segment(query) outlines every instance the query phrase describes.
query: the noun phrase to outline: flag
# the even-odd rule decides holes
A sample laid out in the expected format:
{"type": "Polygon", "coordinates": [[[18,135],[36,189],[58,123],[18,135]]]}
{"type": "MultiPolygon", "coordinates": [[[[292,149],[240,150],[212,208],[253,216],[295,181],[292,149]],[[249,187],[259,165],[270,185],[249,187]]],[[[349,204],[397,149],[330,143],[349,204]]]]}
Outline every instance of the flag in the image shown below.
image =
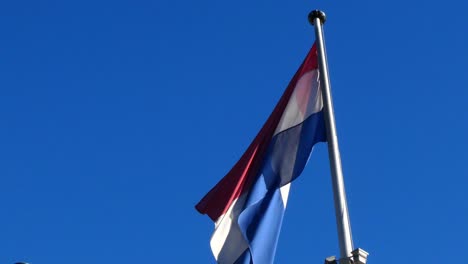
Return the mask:
{"type": "Polygon", "coordinates": [[[240,159],[220,182],[206,194],[195,207],[201,214],[207,214],[215,223],[215,229],[210,242],[211,249],[218,264],[269,264],[273,262],[281,226],[290,188],[290,184],[303,170],[315,143],[326,141],[326,136],[323,113],[323,105],[321,91],[319,87],[319,74],[316,45],[314,44],[300,67],[294,76],[268,119],[258,134],[240,159]]]}

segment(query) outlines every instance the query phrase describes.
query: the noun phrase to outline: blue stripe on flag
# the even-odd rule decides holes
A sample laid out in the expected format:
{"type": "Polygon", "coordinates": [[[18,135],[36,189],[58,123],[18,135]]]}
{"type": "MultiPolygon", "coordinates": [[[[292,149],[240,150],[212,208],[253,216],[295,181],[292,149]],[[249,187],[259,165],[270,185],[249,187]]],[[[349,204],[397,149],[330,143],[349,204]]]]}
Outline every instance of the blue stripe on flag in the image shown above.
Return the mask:
{"type": "Polygon", "coordinates": [[[264,162],[262,174],[258,176],[255,183],[252,187],[243,210],[239,215],[238,222],[241,231],[244,237],[249,243],[249,247],[234,264],[269,264],[273,262],[282,222],[285,209],[279,188],[295,179],[303,170],[314,144],[321,141],[325,141],[326,137],[323,116],[323,112],[321,111],[310,116],[302,123],[285,131],[281,132],[273,138],[268,150],[266,158],[264,162]]]}
{"type": "MultiPolygon", "coordinates": [[[[256,203],[251,205],[244,210],[239,216],[238,222],[241,230],[244,236],[249,243],[250,252],[253,263],[260,263],[262,264],[273,263],[275,253],[281,226],[285,209],[283,203],[279,189],[274,189],[266,192],[264,197],[256,203]]],[[[258,180],[263,181],[262,176],[258,180]]]]}
{"type": "Polygon", "coordinates": [[[249,249],[246,249],[243,253],[233,264],[253,264],[251,258],[249,249]]]}
{"type": "Polygon", "coordinates": [[[326,141],[326,132],[324,123],[323,110],[308,117],[303,123],[281,132],[273,137],[272,142],[267,153],[263,171],[268,188],[276,188],[284,185],[292,181],[300,175],[304,168],[308,160],[313,146],[317,143],[326,141]]]}

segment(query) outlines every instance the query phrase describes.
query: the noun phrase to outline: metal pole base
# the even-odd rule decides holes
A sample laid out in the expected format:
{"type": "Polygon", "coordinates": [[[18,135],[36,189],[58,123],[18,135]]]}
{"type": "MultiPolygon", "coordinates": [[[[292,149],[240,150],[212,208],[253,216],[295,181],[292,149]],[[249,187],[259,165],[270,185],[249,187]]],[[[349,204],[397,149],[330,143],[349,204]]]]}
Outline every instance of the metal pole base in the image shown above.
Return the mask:
{"type": "Polygon", "coordinates": [[[325,259],[325,264],[366,264],[369,253],[363,250],[364,249],[357,248],[351,252],[352,256],[350,257],[339,259],[337,260],[335,256],[332,256],[325,259]]]}
{"type": "Polygon", "coordinates": [[[367,258],[369,254],[369,253],[360,248],[358,248],[354,250],[350,253],[354,256],[352,257],[355,264],[366,264],[367,262],[367,258]]]}

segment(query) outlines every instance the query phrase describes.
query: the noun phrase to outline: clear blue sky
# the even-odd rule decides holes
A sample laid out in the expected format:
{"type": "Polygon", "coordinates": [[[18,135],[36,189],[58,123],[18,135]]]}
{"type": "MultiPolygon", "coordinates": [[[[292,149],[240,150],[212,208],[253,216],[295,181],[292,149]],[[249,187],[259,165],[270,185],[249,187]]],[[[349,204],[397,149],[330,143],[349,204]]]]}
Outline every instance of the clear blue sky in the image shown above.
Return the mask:
{"type": "MultiPolygon", "coordinates": [[[[328,14],[325,30],[337,124],[355,246],[371,252],[369,263],[390,264],[401,262],[444,263],[463,261],[468,245],[468,155],[466,151],[468,144],[468,2],[459,0],[435,1],[214,1],[1,1],[0,13],[0,264],[24,261],[34,264],[145,263],[214,263],[209,246],[213,225],[209,218],[198,214],[192,207],[234,164],[261,127],[314,40],[313,28],[306,22],[309,10],[320,8],[328,14]]],[[[302,176],[293,184],[277,252],[276,263],[322,263],[325,257],[338,254],[334,213],[326,145],[322,143],[316,149],[302,176]]]]}

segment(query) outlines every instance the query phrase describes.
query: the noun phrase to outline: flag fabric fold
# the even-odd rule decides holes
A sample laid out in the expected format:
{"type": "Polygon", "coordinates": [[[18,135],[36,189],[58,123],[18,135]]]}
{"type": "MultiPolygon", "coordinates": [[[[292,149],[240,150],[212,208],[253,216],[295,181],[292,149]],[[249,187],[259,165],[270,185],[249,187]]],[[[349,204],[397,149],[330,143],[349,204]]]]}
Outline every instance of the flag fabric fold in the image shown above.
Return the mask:
{"type": "Polygon", "coordinates": [[[307,162],[313,147],[317,142],[325,142],[326,138],[321,91],[319,86],[319,75],[316,46],[314,44],[300,67],[290,82],[275,108],[258,134],[240,159],[220,182],[207,193],[195,207],[201,214],[207,214],[215,223],[215,230],[210,241],[211,249],[218,264],[269,264],[273,262],[291,182],[301,174],[307,162]]]}

